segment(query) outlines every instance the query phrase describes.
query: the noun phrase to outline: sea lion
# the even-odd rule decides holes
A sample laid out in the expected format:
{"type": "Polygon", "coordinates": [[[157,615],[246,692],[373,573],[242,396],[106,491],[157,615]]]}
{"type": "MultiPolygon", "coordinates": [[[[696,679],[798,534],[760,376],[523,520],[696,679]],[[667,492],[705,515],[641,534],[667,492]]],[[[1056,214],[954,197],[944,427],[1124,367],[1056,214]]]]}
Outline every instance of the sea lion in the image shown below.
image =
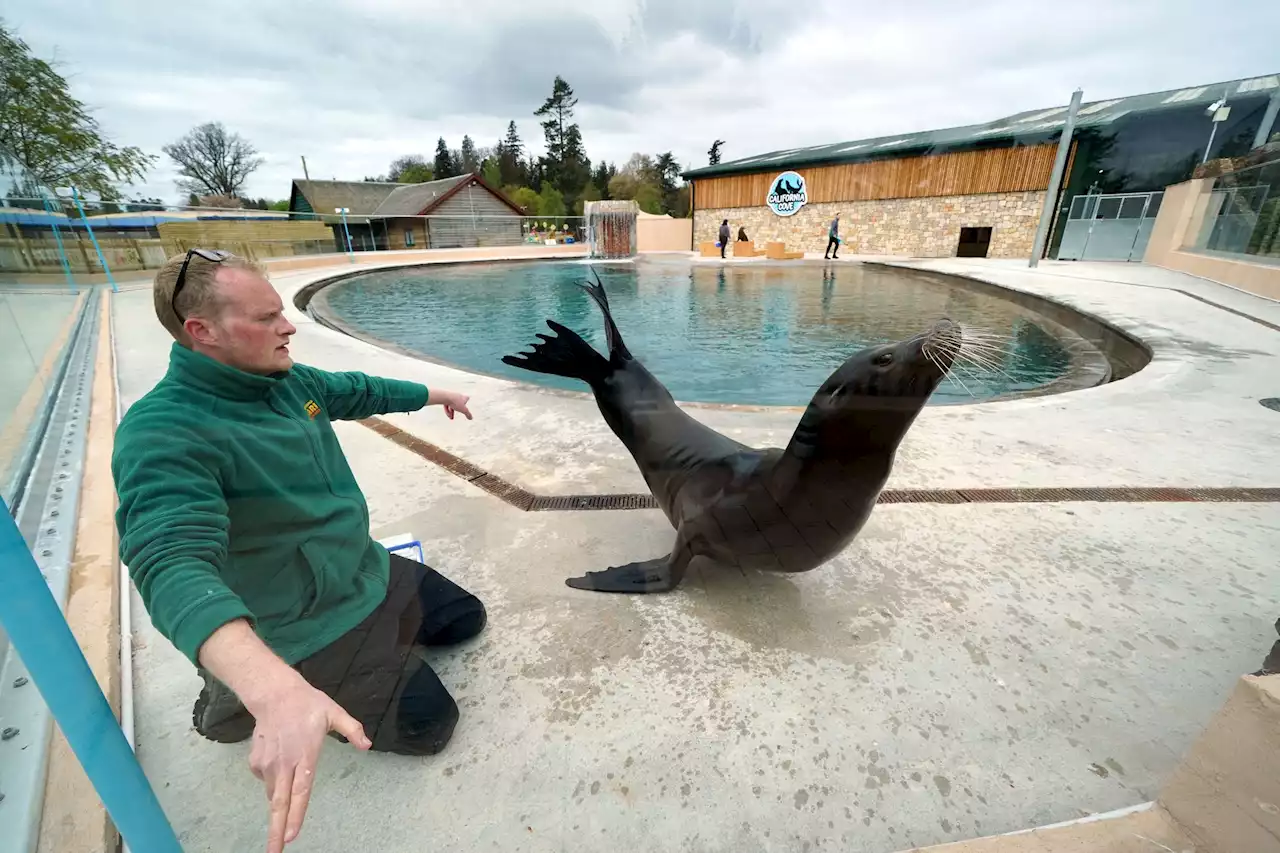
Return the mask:
{"type": "Polygon", "coordinates": [[[594,283],[581,284],[603,313],[609,356],[605,358],[573,331],[548,319],[555,336],[540,334],[532,352],[502,357],[504,363],[527,370],[579,379],[589,384],[604,419],[631,454],[652,493],[676,531],[675,545],[668,555],[567,579],[569,587],[605,592],[650,593],[673,590],[680,583],[692,558],[698,555],[729,566],[799,573],[818,567],[840,552],[863,528],[888,477],[901,440],[960,351],[963,334],[958,324],[944,318],[926,332],[901,342],[864,348],[838,367],[815,393],[786,448],[754,449],[724,436],[679,409],[669,391],[628,351],[611,313],[599,276],[594,283]]]}

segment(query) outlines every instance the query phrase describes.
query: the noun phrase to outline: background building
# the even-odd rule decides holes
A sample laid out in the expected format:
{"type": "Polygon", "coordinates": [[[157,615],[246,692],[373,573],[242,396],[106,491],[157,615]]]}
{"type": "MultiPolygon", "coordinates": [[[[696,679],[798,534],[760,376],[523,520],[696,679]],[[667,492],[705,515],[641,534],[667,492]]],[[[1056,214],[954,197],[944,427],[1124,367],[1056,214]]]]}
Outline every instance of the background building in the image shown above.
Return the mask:
{"type": "MultiPolygon", "coordinates": [[[[823,251],[829,222],[839,211],[845,252],[894,255],[1024,257],[1030,255],[1067,109],[1066,105],[1024,112],[982,124],[770,152],[683,173],[693,186],[694,244],[714,239],[721,220],[728,219],[734,235],[742,225],[753,242],[783,240],[789,249],[823,251]],[[783,191],[803,185],[804,202],[793,213],[783,193],[771,208],[767,200],[781,182],[783,191]]],[[[1081,104],[1047,252],[1050,257],[1139,257],[1165,186],[1188,179],[1202,160],[1238,156],[1261,144],[1279,128],[1280,74],[1081,104]],[[1207,109],[1224,99],[1227,113],[1207,109]],[[1112,232],[1096,223],[1118,221],[1112,232]],[[1074,201],[1085,194],[1102,197],[1074,201]]]]}
{"type": "Polygon", "coordinates": [[[355,181],[293,180],[289,206],[291,218],[322,221],[331,227],[338,252],[347,249],[342,217],[334,213],[335,208],[347,208],[346,227],[354,250],[431,249],[520,244],[523,238],[521,223],[522,209],[478,175],[471,174],[415,184],[355,181]]]}

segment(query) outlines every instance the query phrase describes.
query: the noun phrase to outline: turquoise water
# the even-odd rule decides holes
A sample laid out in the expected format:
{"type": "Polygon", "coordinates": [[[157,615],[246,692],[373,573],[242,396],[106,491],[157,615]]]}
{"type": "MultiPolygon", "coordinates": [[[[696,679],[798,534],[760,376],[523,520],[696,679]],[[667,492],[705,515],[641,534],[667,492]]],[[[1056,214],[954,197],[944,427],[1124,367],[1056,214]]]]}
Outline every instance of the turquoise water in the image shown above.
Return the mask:
{"type": "MultiPolygon", "coordinates": [[[[929,404],[962,403],[1035,388],[1064,374],[1070,359],[1062,343],[1037,324],[1035,314],[1010,302],[962,287],[918,280],[893,271],[848,264],[817,266],[695,265],[684,261],[643,259],[634,263],[594,263],[608,294],[614,317],[631,352],[682,401],[758,405],[805,406],[822,381],[847,357],[867,345],[911,337],[944,316],[997,336],[1003,343],[998,372],[970,366],[943,380],[929,404]]],[[[373,272],[339,282],[326,290],[331,312],[361,331],[434,359],[467,369],[557,388],[587,391],[585,383],[526,371],[501,363],[501,357],[528,349],[549,317],[579,333],[601,351],[606,351],[601,314],[577,283],[590,275],[586,263],[541,261],[406,268],[373,272]]]]}

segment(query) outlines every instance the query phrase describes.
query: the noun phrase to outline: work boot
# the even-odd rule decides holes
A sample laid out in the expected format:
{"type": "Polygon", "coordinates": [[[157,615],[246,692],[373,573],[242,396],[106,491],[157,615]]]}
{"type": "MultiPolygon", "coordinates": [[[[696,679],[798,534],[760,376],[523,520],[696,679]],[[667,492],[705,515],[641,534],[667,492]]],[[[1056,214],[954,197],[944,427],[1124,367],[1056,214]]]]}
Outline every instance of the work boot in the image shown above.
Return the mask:
{"type": "MultiPolygon", "coordinates": [[[[1273,645],[1270,651],[1264,661],[1261,669],[1251,674],[1257,676],[1262,676],[1280,673],[1280,640],[1277,640],[1273,645]]],[[[1275,626],[1278,634],[1280,634],[1280,619],[1278,619],[1275,626]]]]}
{"type": "Polygon", "coordinates": [[[193,706],[193,724],[197,732],[209,740],[226,744],[243,742],[252,736],[256,721],[240,701],[233,691],[208,672],[202,669],[200,673],[206,682],[193,706]]]}

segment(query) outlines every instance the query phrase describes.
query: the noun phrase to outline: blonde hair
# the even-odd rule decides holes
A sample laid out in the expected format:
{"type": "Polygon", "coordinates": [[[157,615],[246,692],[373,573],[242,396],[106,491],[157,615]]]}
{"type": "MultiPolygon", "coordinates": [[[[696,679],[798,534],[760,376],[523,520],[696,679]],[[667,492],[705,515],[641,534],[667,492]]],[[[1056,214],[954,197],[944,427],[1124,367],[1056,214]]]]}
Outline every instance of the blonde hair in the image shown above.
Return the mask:
{"type": "Polygon", "coordinates": [[[191,345],[182,319],[193,315],[210,316],[221,308],[216,286],[216,273],[221,266],[251,271],[266,277],[265,270],[255,262],[242,256],[232,255],[220,262],[213,262],[193,254],[187,267],[182,289],[177,298],[175,314],[173,295],[179,273],[188,254],[184,252],[170,257],[156,273],[153,283],[153,300],[156,316],[173,338],[184,345],[191,345]]]}

